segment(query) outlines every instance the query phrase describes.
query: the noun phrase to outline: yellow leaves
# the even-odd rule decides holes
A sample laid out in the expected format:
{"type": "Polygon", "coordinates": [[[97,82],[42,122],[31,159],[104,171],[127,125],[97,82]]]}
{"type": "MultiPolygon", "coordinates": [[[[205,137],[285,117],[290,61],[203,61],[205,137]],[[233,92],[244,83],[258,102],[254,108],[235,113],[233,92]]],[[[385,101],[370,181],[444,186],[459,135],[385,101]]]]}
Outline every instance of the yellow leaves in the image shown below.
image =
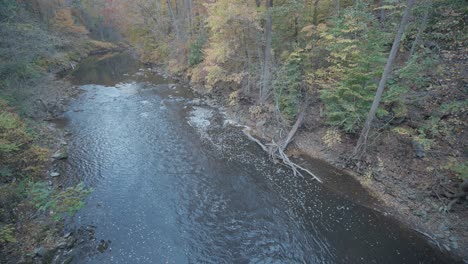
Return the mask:
{"type": "Polygon", "coordinates": [[[322,34],[321,37],[328,41],[330,41],[334,40],[334,36],[330,34],[322,34]]]}
{"type": "Polygon", "coordinates": [[[347,53],[343,52],[331,52],[330,55],[331,57],[338,58],[344,61],[345,61],[347,57],[347,53]]]}
{"type": "Polygon", "coordinates": [[[225,75],[225,72],[223,68],[218,65],[210,65],[205,67],[205,71],[207,72],[206,81],[206,87],[210,89],[212,89],[219,80],[220,82],[225,75]]]}
{"type": "MultiPolygon", "coordinates": [[[[337,38],[336,41],[336,43],[342,44],[346,44],[355,43],[356,41],[357,40],[342,38],[337,38]]],[[[355,46],[354,44],[353,46],[355,46]]]]}
{"type": "Polygon", "coordinates": [[[402,136],[410,136],[414,134],[414,131],[411,129],[403,127],[396,127],[391,130],[394,132],[402,136]]]}
{"type": "Polygon", "coordinates": [[[235,106],[238,102],[239,98],[240,90],[235,90],[237,91],[234,91],[229,95],[228,100],[228,105],[231,106],[235,106]]]}
{"type": "Polygon", "coordinates": [[[300,33],[305,33],[305,36],[310,37],[313,35],[315,27],[315,25],[308,25],[301,29],[300,33]]]}
{"type": "Polygon", "coordinates": [[[335,145],[340,144],[342,141],[342,137],[340,132],[336,129],[328,129],[325,134],[322,138],[323,142],[330,148],[334,146],[335,145]]]}
{"type": "Polygon", "coordinates": [[[60,31],[69,33],[78,34],[87,34],[89,33],[85,27],[81,25],[77,25],[76,26],[74,17],[73,17],[71,8],[65,8],[57,10],[54,20],[54,24],[60,31]]]}
{"type": "Polygon", "coordinates": [[[241,73],[236,73],[230,74],[230,75],[226,77],[226,81],[228,81],[233,82],[237,84],[241,84],[242,81],[247,74],[246,72],[239,72],[241,73]]]}
{"type": "Polygon", "coordinates": [[[317,31],[321,33],[324,32],[326,32],[328,29],[327,25],[325,23],[321,23],[317,25],[317,31]]]}
{"type": "Polygon", "coordinates": [[[34,177],[38,177],[42,175],[46,168],[45,166],[49,155],[49,151],[47,149],[34,145],[27,149],[26,149],[22,155],[22,160],[24,163],[29,165],[23,169],[23,172],[28,174],[34,177]]]}
{"type": "Polygon", "coordinates": [[[373,9],[376,10],[393,10],[398,8],[397,6],[393,5],[383,5],[381,6],[373,9]]]}

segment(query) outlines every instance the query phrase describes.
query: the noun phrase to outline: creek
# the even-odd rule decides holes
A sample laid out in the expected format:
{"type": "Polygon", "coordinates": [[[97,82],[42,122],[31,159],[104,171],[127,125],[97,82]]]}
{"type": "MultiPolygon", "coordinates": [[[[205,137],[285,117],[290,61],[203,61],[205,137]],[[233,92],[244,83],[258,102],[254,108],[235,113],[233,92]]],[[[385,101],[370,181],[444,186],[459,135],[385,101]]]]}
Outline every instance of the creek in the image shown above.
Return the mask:
{"type": "MultiPolygon", "coordinates": [[[[221,108],[191,92],[189,88],[142,66],[130,54],[121,53],[111,56],[90,58],[79,65],[70,77],[84,92],[72,102],[60,125],[69,132],[69,157],[64,166],[68,176],[64,184],[83,182],[94,189],[85,206],[68,224],[68,228],[92,228],[95,244],[90,247],[77,248],[78,263],[451,263],[450,259],[432,246],[421,235],[379,212],[361,204],[351,197],[340,194],[308,177],[296,176],[287,168],[273,162],[256,144],[248,140],[239,128],[228,122],[221,108]],[[104,250],[95,250],[100,241],[105,241],[104,250]]],[[[309,164],[314,173],[323,178],[338,174],[322,162],[309,164]]],[[[349,183],[347,175],[337,175],[343,178],[341,185],[349,183]]]]}

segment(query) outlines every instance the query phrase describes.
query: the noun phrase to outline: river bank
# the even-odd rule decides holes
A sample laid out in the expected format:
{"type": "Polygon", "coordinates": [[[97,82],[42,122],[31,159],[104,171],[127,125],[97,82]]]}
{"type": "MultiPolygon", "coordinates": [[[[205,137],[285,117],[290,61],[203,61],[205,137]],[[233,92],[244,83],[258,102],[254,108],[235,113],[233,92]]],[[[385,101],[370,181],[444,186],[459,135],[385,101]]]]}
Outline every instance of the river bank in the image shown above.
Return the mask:
{"type": "MultiPolygon", "coordinates": [[[[85,206],[77,215],[69,228],[90,227],[94,234],[89,247],[75,249],[79,260],[89,263],[142,263],[229,262],[236,263],[254,259],[275,260],[285,263],[352,262],[364,259],[381,263],[390,260],[401,263],[412,263],[418,260],[433,263],[453,263],[452,259],[429,246],[420,234],[406,228],[384,214],[360,205],[353,198],[357,196],[346,197],[311,179],[295,176],[286,168],[271,161],[265,153],[243,135],[242,129],[232,123],[223,107],[216,101],[190,92],[189,87],[140,65],[123,53],[105,60],[87,61],[71,77],[85,92],[74,100],[64,118],[64,127],[73,134],[68,144],[70,156],[66,168],[68,181],[83,181],[94,189],[85,206]]],[[[340,175],[325,164],[313,163],[314,173],[339,180],[340,175]]],[[[362,187],[356,192],[363,193],[362,187]]]]}
{"type": "MultiPolygon", "coordinates": [[[[68,109],[68,103],[82,93],[78,87],[62,77],[66,71],[73,70],[80,61],[90,56],[122,50],[123,46],[109,43],[100,43],[79,56],[71,63],[63,63],[52,69],[47,73],[30,81],[17,92],[8,89],[2,90],[1,96],[9,101],[0,100],[2,121],[7,117],[15,121],[14,126],[3,127],[7,123],[2,123],[1,138],[8,138],[9,133],[18,133],[12,131],[13,127],[24,130],[25,142],[20,142],[20,147],[11,154],[2,152],[1,157],[2,188],[5,192],[0,197],[0,250],[1,254],[0,263],[65,263],[73,260],[70,256],[76,243],[80,243],[79,237],[86,236],[87,230],[76,230],[76,233],[64,232],[64,221],[69,218],[68,214],[80,208],[82,199],[87,190],[75,185],[66,183],[67,174],[63,171],[63,163],[68,157],[68,141],[71,134],[56,122],[68,109]]],[[[20,137],[16,136],[10,140],[21,141],[20,137]]]]}
{"type": "MultiPolygon", "coordinates": [[[[235,155],[240,155],[234,150],[231,145],[245,145],[245,138],[241,139],[235,139],[233,144],[228,142],[234,139],[231,137],[242,137],[241,134],[228,131],[224,131],[225,127],[224,122],[231,120],[237,120],[239,124],[247,124],[256,129],[254,124],[249,122],[245,115],[239,117],[239,113],[228,106],[223,106],[222,101],[215,98],[210,98],[196,95],[193,99],[190,95],[186,98],[181,95],[188,92],[189,86],[175,83],[171,80],[161,80],[161,76],[166,78],[170,75],[164,74],[155,74],[155,87],[146,82],[141,82],[143,85],[136,83],[133,78],[138,79],[147,76],[152,79],[151,75],[160,71],[153,69],[142,69],[132,74],[129,68],[139,67],[136,65],[126,66],[125,57],[113,59],[113,56],[98,56],[100,57],[90,59],[82,69],[77,68],[77,79],[81,80],[84,84],[89,83],[94,83],[92,85],[84,87],[86,91],[87,95],[80,94],[75,92],[83,89],[83,87],[78,88],[78,84],[72,85],[68,80],[62,80],[58,82],[62,86],[65,84],[70,85],[70,91],[75,90],[73,93],[65,93],[63,102],[73,99],[74,105],[69,108],[69,104],[64,102],[64,110],[68,110],[66,119],[59,119],[50,123],[48,132],[54,134],[56,146],[53,150],[63,149],[64,145],[69,150],[68,154],[72,156],[67,166],[63,167],[62,161],[56,161],[53,171],[60,171],[63,176],[59,176],[58,179],[52,179],[53,185],[59,187],[68,183],[76,177],[94,182],[102,178],[108,184],[116,186],[108,189],[104,183],[104,189],[98,190],[99,196],[90,198],[91,204],[83,213],[79,213],[79,223],[82,223],[81,229],[71,229],[76,231],[71,233],[61,231],[57,231],[54,239],[49,238],[49,244],[43,243],[42,248],[48,253],[47,256],[52,256],[57,260],[65,260],[76,261],[83,252],[98,252],[103,251],[101,257],[105,257],[112,253],[122,242],[112,238],[112,243],[110,237],[113,232],[110,223],[116,219],[108,218],[109,209],[106,204],[115,200],[116,189],[118,194],[125,194],[125,188],[137,183],[146,185],[150,183],[154,180],[151,175],[146,175],[146,169],[137,171],[145,177],[145,181],[134,181],[138,179],[133,173],[134,164],[126,166],[124,161],[119,162],[120,157],[130,158],[135,162],[139,164],[138,168],[145,168],[152,165],[152,161],[163,160],[161,167],[151,168],[150,171],[162,169],[161,173],[166,173],[166,169],[177,171],[179,167],[168,166],[170,160],[177,160],[182,163],[181,157],[192,157],[193,153],[189,155],[189,149],[200,149],[199,140],[189,133],[187,126],[182,124],[181,120],[187,115],[191,116],[199,112],[204,113],[208,111],[212,113],[204,116],[199,124],[194,126],[208,130],[205,139],[215,145],[215,150],[219,151],[218,147],[221,147],[221,152],[215,152],[216,157],[225,157],[229,160],[236,159],[235,155]],[[157,122],[150,122],[166,128],[162,131],[158,134],[150,136],[143,134],[139,137],[145,142],[140,142],[127,134],[129,126],[126,122],[135,122],[135,120],[140,120],[131,126],[133,133],[141,133],[148,129],[149,124],[142,122],[148,118],[159,116],[157,122]],[[174,128],[178,131],[186,131],[178,135],[170,136],[169,139],[165,139],[164,142],[179,142],[176,148],[170,146],[153,149],[148,149],[144,148],[148,143],[158,139],[163,135],[170,135],[174,128]],[[117,131],[127,136],[117,137],[116,140],[123,140],[121,144],[129,144],[128,140],[134,143],[128,146],[127,152],[123,153],[118,144],[111,148],[114,152],[108,153],[103,156],[99,152],[109,147],[106,141],[112,142],[112,131],[117,131]],[[116,171],[123,175],[118,175],[121,182],[104,177],[113,175],[113,166],[123,166],[121,170],[116,171]],[[79,140],[84,138],[95,138],[99,140],[83,148],[84,144],[79,140]],[[96,167],[95,161],[104,165],[109,171],[101,170],[101,167],[96,167]],[[221,115],[225,115],[226,121],[214,121],[221,115]],[[96,158],[79,155],[87,155],[87,153],[96,153],[96,158]],[[74,126],[67,125],[68,119],[75,120],[74,126]],[[92,163],[81,165],[75,163],[87,160],[92,163]],[[103,110],[98,115],[89,109],[103,110]],[[162,99],[154,98],[154,89],[162,99]],[[181,142],[182,135],[190,137],[181,142]],[[93,222],[97,222],[98,228],[93,227],[93,222]],[[82,132],[91,134],[84,134],[77,137],[77,133],[84,133],[82,132]],[[142,157],[137,159],[131,158],[135,155],[142,157]],[[137,96],[138,100],[134,102],[132,97],[137,96]],[[99,121],[92,123],[87,122],[96,119],[99,121]],[[75,175],[81,172],[87,176],[75,175]],[[103,226],[98,224],[99,222],[108,224],[103,226]],[[110,233],[101,233],[107,229],[110,233]],[[77,126],[82,121],[84,126],[77,126]],[[176,156],[167,156],[171,153],[176,156]],[[96,230],[101,232],[95,235],[96,230]],[[174,150],[169,152],[166,148],[174,150]],[[126,116],[125,121],[121,120],[126,116]],[[149,88],[144,88],[146,84],[149,88]],[[100,116],[105,119],[100,120],[100,116]],[[195,144],[192,148],[190,144],[195,144]],[[186,147],[183,143],[188,144],[186,147]],[[177,117],[180,113],[181,117],[177,117]],[[207,126],[204,124],[212,124],[207,126]],[[75,172],[70,174],[67,172],[75,172]],[[98,208],[96,212],[94,208],[98,208]],[[121,116],[118,115],[126,113],[121,116]],[[115,121],[113,117],[117,118],[115,121]]],[[[312,164],[311,170],[315,172],[318,165],[324,172],[317,172],[325,182],[324,187],[314,187],[308,184],[299,190],[306,193],[320,191],[324,196],[334,199],[335,195],[325,187],[336,191],[349,200],[381,212],[386,216],[393,213],[388,208],[380,206],[362,187],[349,177],[345,179],[346,175],[342,171],[333,169],[326,164],[314,162],[307,162],[307,157],[302,156],[303,160],[301,158],[302,153],[296,145],[291,145],[288,153],[297,158],[297,162],[304,166],[309,166],[312,164]]],[[[253,182],[241,174],[233,174],[228,181],[236,185],[235,191],[231,190],[227,192],[221,190],[220,193],[213,196],[214,201],[219,201],[220,197],[227,194],[247,191],[246,195],[254,195],[259,190],[251,187],[247,189],[246,181],[253,185],[260,179],[253,182]]],[[[372,221],[379,220],[369,227],[360,226],[355,231],[357,236],[366,235],[380,229],[379,223],[386,223],[385,226],[389,225],[393,227],[395,225],[392,220],[387,217],[383,217],[376,213],[376,219],[372,221]]],[[[119,214],[124,213],[133,208],[145,207],[145,212],[152,212],[153,202],[143,203],[138,199],[131,201],[136,204],[124,210],[109,211],[113,214],[119,214]]],[[[278,191],[281,192],[293,186],[288,186],[293,179],[284,178],[289,175],[286,169],[282,172],[278,172],[280,176],[277,180],[278,191]]],[[[259,155],[249,157],[251,158],[242,157],[242,164],[250,164],[249,168],[254,170],[256,165],[251,168],[252,164],[261,164],[265,162],[270,163],[267,156],[265,159],[257,157],[263,155],[256,151],[252,152],[259,155]],[[254,158],[257,163],[252,163],[254,158]]],[[[290,208],[305,206],[299,204],[305,202],[297,198],[294,194],[298,191],[295,185],[294,189],[288,190],[287,195],[292,197],[289,204],[290,208]]],[[[352,217],[359,217],[359,213],[374,215],[372,210],[368,211],[362,209],[350,202],[350,206],[355,210],[352,217]]],[[[160,193],[164,193],[163,189],[156,193],[157,197],[152,196],[156,194],[151,189],[140,187],[149,196],[158,200],[160,193]]],[[[195,162],[197,168],[194,172],[197,177],[206,173],[207,169],[202,167],[199,162],[195,162]]],[[[213,180],[218,181],[227,180],[221,177],[225,173],[224,169],[222,174],[216,176],[212,175],[209,182],[213,180]]],[[[28,251],[33,251],[33,255],[43,254],[41,247],[37,247],[28,251]]],[[[188,192],[201,183],[193,182],[186,186],[188,192]]],[[[307,202],[315,206],[320,202],[318,196],[307,202]]],[[[356,252],[351,255],[365,254],[361,247],[356,245],[356,252]]],[[[131,221],[131,223],[139,223],[147,218],[142,216],[131,221]]],[[[337,220],[335,216],[331,218],[321,219],[325,222],[331,223],[337,220]]],[[[144,255],[148,253],[143,246],[136,251],[144,255]]],[[[261,134],[261,131],[257,130],[256,136],[263,137],[263,140],[268,140],[267,136],[261,134]]],[[[335,207],[341,208],[343,203],[348,204],[348,202],[339,200],[335,207]]],[[[322,210],[331,210],[320,204],[320,210],[314,213],[322,213],[322,210]]],[[[238,200],[242,201],[244,200],[236,194],[231,201],[238,200]]],[[[153,188],[160,188],[166,184],[170,184],[165,179],[164,184],[151,187],[153,188]]],[[[164,226],[161,226],[156,229],[152,228],[148,230],[159,230],[156,232],[162,232],[164,226]]],[[[183,173],[175,173],[172,175],[184,175],[188,172],[182,169],[183,173]]],[[[261,190],[263,195],[272,195],[268,192],[264,192],[263,186],[261,190]]],[[[374,239],[381,239],[380,236],[373,237],[373,234],[370,241],[374,241],[374,239]]],[[[119,223],[118,227],[124,227],[128,223],[119,223]]],[[[35,261],[43,261],[46,259],[36,257],[35,261]]],[[[389,248],[395,246],[394,242],[389,242],[389,248]]],[[[198,195],[193,192],[193,196],[189,196],[190,200],[198,195]]],[[[397,231],[398,236],[402,236],[407,239],[404,235],[397,231]]],[[[248,208],[257,208],[257,206],[248,205],[248,208]]],[[[204,206],[210,207],[214,205],[209,203],[204,206]]],[[[334,212],[333,214],[341,214],[345,212],[334,212]]],[[[148,131],[157,131],[155,127],[148,131]]],[[[154,237],[145,237],[145,241],[154,237]]],[[[268,166],[264,169],[271,172],[268,166]]],[[[212,209],[218,212],[217,206],[212,209]]],[[[190,116],[189,123],[193,121],[190,116]]],[[[204,189],[196,190],[198,193],[204,189]]],[[[61,116],[58,111],[56,116],[61,116]]],[[[193,232],[192,227],[187,227],[193,232]]],[[[154,221],[148,221],[147,225],[154,221]]],[[[351,235],[346,239],[352,239],[351,235]]],[[[261,177],[255,175],[250,177],[261,177]]],[[[250,152],[245,155],[252,155],[250,152]]],[[[229,199],[225,202],[229,204],[229,199]]],[[[139,230],[140,226],[134,230],[139,230]]],[[[58,230],[63,230],[60,226],[58,230]]],[[[194,204],[196,207],[201,205],[194,204]]],[[[129,250],[128,254],[133,253],[129,250]]],[[[202,156],[207,155],[204,152],[202,156]]],[[[352,227],[357,224],[351,224],[352,227]]],[[[117,238],[123,238],[118,235],[117,238]]],[[[253,219],[258,220],[255,216],[253,219]]],[[[187,180],[191,178],[183,178],[187,180]]],[[[218,242],[226,242],[222,240],[218,242]]],[[[176,256],[171,255],[171,258],[176,256]]]]}
{"type": "MultiPolygon", "coordinates": [[[[468,253],[465,249],[468,245],[468,213],[466,201],[462,200],[447,210],[447,205],[451,200],[442,197],[438,194],[440,186],[459,186],[435,168],[443,166],[443,161],[439,159],[443,147],[432,151],[423,157],[418,157],[411,139],[399,136],[391,131],[377,138],[367,154],[359,161],[349,159],[355,145],[356,138],[351,135],[341,134],[331,135],[331,140],[327,142],[327,137],[330,137],[330,127],[326,125],[324,118],[321,114],[319,102],[314,102],[311,107],[303,124],[296,134],[292,142],[286,150],[287,154],[307,168],[307,160],[312,159],[322,160],[336,168],[343,181],[334,177],[329,179],[325,178],[325,185],[353,199],[353,193],[358,193],[355,188],[349,186],[349,181],[343,178],[354,178],[369,195],[378,200],[375,204],[366,199],[362,204],[391,216],[425,236],[435,247],[468,261],[468,253]]],[[[243,126],[251,127],[253,135],[266,143],[279,140],[287,133],[286,128],[274,116],[274,110],[268,110],[268,105],[259,107],[252,104],[248,98],[236,98],[237,103],[232,103],[231,93],[229,89],[217,88],[217,92],[208,92],[204,87],[197,83],[191,83],[189,77],[185,75],[177,75],[176,79],[186,83],[195,91],[205,95],[223,106],[229,118],[243,126]]],[[[171,75],[160,66],[158,72],[167,76],[171,75]]],[[[355,200],[363,200],[358,196],[354,195],[355,200]]]]}

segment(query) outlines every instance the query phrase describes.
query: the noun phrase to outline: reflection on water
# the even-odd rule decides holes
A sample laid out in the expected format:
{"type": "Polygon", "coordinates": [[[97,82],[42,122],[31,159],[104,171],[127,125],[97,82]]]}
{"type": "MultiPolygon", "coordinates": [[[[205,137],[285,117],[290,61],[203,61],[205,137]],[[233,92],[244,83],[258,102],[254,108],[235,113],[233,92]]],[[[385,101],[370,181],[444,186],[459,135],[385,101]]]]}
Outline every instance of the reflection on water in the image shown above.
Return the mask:
{"type": "Polygon", "coordinates": [[[138,70],[140,65],[136,60],[132,59],[130,54],[126,53],[117,53],[119,54],[104,55],[100,57],[89,57],[79,64],[75,70],[71,73],[71,77],[74,82],[78,84],[94,84],[111,86],[127,79],[129,75],[135,74],[138,70]]]}
{"type": "Polygon", "coordinates": [[[194,106],[182,88],[173,89],[160,77],[143,78],[147,73],[135,74],[140,66],[125,54],[95,62],[84,63],[74,74],[86,92],[72,105],[72,109],[67,115],[69,122],[66,126],[74,134],[70,144],[70,155],[67,166],[71,181],[83,181],[94,188],[87,205],[74,219],[75,226],[96,226],[96,240],[112,241],[105,253],[79,251],[80,262],[87,263],[453,263],[431,247],[418,235],[379,213],[358,205],[326,189],[312,180],[296,177],[283,167],[273,164],[256,145],[246,140],[238,128],[223,125],[223,117],[208,106],[194,106]]]}

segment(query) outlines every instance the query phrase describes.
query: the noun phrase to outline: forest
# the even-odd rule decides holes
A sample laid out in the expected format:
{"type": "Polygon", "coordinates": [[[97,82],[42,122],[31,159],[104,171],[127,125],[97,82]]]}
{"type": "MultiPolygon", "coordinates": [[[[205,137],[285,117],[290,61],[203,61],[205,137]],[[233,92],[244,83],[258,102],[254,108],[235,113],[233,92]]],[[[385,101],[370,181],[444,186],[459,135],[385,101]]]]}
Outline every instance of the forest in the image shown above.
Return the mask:
{"type": "MultiPolygon", "coordinates": [[[[47,217],[56,219],[47,229],[61,230],[65,216],[72,216],[84,205],[83,201],[92,190],[80,184],[59,190],[51,190],[45,185],[52,150],[64,145],[44,136],[48,128],[40,122],[53,119],[66,111],[66,101],[77,94],[72,86],[52,94],[51,83],[90,56],[131,49],[146,67],[155,67],[223,106],[238,122],[253,128],[248,135],[275,159],[291,165],[295,173],[293,158],[304,155],[323,160],[350,173],[376,197],[395,210],[405,212],[399,217],[404,223],[405,214],[411,215],[429,238],[448,243],[451,249],[466,258],[468,203],[467,117],[468,111],[468,33],[466,29],[468,6],[464,0],[134,0],[0,0],[0,251],[13,257],[14,246],[20,244],[24,251],[38,251],[35,244],[26,238],[34,231],[38,241],[53,240],[50,234],[44,235],[42,224],[26,227],[19,223],[50,211],[47,217]]],[[[11,260],[0,256],[0,262],[11,260]]]]}

